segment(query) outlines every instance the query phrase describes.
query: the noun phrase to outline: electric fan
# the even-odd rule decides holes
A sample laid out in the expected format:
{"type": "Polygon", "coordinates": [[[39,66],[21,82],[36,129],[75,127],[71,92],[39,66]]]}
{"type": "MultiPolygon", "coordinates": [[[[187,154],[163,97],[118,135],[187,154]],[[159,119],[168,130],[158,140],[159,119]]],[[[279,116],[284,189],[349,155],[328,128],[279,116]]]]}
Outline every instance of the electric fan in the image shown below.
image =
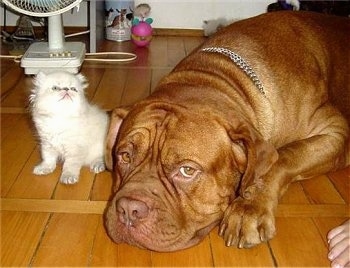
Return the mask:
{"type": "Polygon", "coordinates": [[[62,21],[62,13],[71,9],[80,4],[81,0],[3,0],[4,3],[16,11],[30,16],[39,17],[48,17],[48,42],[35,42],[31,44],[21,59],[21,65],[24,69],[25,74],[37,74],[40,70],[47,71],[63,70],[74,73],[78,72],[85,56],[85,44],[78,42],[65,42],[62,21]]]}

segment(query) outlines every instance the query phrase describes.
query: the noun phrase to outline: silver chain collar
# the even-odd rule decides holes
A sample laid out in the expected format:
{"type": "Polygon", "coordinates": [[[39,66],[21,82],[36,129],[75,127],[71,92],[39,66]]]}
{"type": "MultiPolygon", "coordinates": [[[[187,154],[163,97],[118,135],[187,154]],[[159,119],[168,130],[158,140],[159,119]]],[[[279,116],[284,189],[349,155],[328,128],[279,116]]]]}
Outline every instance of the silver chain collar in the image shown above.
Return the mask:
{"type": "Polygon", "coordinates": [[[205,52],[215,53],[219,53],[229,57],[245,74],[250,78],[262,95],[266,96],[264,88],[261,82],[255,72],[250,66],[242,57],[230,50],[222,47],[208,47],[201,50],[205,52]]]}

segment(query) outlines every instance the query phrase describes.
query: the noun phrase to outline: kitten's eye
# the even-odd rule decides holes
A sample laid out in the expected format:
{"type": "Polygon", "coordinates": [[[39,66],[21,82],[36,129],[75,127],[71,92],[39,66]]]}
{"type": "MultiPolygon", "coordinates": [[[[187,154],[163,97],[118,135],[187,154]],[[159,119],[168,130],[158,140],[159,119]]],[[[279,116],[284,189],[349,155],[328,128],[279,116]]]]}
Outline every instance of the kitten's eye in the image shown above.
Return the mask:
{"type": "Polygon", "coordinates": [[[72,87],[69,89],[75,92],[77,92],[77,89],[74,87],[72,87]]]}
{"type": "Polygon", "coordinates": [[[57,86],[52,86],[51,90],[52,89],[54,91],[59,91],[61,88],[57,86]]]}

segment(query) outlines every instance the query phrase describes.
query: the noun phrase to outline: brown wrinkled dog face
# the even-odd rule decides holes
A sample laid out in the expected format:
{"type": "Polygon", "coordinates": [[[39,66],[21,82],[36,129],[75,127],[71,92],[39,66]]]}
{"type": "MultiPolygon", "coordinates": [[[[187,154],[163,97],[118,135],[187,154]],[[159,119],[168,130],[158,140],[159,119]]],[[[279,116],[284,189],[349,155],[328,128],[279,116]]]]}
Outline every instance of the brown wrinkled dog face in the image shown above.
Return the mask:
{"type": "Polygon", "coordinates": [[[157,251],[173,251],[189,247],[201,241],[208,233],[222,219],[224,211],[235,196],[239,182],[240,174],[235,166],[232,154],[232,142],[223,126],[218,122],[207,122],[205,114],[192,114],[187,109],[185,113],[152,107],[143,107],[137,111],[130,112],[121,125],[113,152],[114,160],[114,171],[116,179],[116,192],[106,212],[106,227],[111,238],[118,243],[122,242],[157,251]]]}

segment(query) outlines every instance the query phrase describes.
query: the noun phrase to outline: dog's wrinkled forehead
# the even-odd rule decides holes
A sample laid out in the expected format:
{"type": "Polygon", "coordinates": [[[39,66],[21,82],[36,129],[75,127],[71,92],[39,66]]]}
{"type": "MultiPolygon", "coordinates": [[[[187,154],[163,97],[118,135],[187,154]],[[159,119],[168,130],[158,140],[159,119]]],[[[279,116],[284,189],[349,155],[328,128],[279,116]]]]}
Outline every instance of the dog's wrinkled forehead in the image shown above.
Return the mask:
{"type": "Polygon", "coordinates": [[[208,123],[207,115],[203,114],[194,114],[188,110],[179,110],[152,109],[140,111],[131,111],[123,123],[119,139],[119,145],[130,143],[134,145],[141,144],[144,149],[152,147],[157,149],[157,151],[161,151],[161,159],[169,158],[184,159],[189,159],[200,162],[209,160],[211,155],[215,155],[228,140],[227,134],[224,128],[217,122],[208,123]],[[202,152],[207,152],[204,161],[202,152]]]}
{"type": "Polygon", "coordinates": [[[165,130],[168,136],[172,138],[178,137],[182,140],[187,139],[183,136],[196,136],[198,135],[203,137],[214,134],[217,129],[217,125],[212,121],[209,125],[206,114],[195,114],[189,109],[185,109],[170,107],[174,109],[159,107],[146,107],[148,106],[132,110],[124,120],[121,128],[122,136],[129,135],[127,134],[137,129],[146,128],[155,131],[165,130]]]}
{"type": "Polygon", "coordinates": [[[160,128],[164,128],[164,126],[171,117],[175,118],[171,114],[164,110],[160,109],[136,109],[132,111],[125,117],[121,126],[120,133],[120,139],[122,139],[129,135],[138,131],[139,130],[141,131],[147,129],[148,131],[153,132],[160,128]]]}

